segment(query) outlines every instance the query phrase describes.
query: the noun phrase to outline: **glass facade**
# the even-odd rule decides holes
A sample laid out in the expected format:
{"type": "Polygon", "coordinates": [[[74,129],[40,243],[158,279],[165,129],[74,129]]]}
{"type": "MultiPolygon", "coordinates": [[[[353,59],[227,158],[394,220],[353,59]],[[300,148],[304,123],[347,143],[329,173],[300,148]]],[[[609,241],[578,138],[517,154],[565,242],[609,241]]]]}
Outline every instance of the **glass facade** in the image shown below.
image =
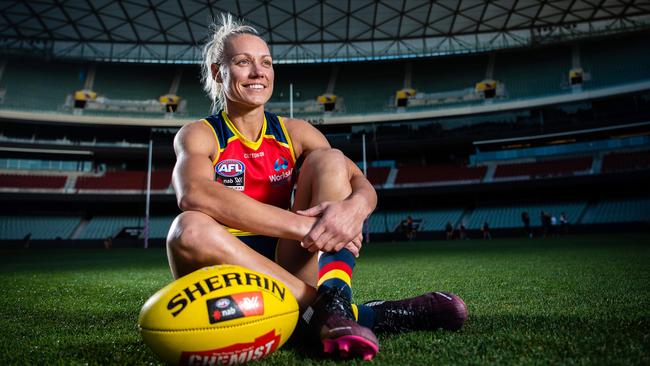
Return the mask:
{"type": "Polygon", "coordinates": [[[45,170],[68,171],[77,171],[88,172],[92,170],[92,161],[70,161],[48,160],[25,159],[7,158],[0,158],[0,169],[21,170],[45,170]]]}

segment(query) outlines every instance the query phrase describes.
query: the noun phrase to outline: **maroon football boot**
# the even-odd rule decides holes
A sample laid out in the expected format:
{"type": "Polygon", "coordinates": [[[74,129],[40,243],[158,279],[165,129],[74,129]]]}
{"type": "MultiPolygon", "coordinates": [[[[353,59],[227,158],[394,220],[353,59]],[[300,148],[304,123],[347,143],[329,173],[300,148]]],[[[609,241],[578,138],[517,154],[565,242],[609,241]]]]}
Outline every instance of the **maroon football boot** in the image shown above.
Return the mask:
{"type": "Polygon", "coordinates": [[[449,330],[459,330],[468,316],[467,308],[463,300],[455,294],[440,292],[433,292],[415,297],[396,301],[373,301],[363,304],[374,309],[376,318],[373,327],[374,332],[390,332],[394,333],[411,331],[444,329],[449,330]]]}
{"type": "Polygon", "coordinates": [[[358,324],[355,320],[350,301],[341,295],[341,291],[334,288],[328,288],[319,294],[315,301],[303,314],[303,318],[313,334],[317,334],[322,344],[325,353],[338,353],[340,357],[347,358],[360,357],[364,360],[372,360],[379,350],[378,340],[371,329],[358,324]]]}

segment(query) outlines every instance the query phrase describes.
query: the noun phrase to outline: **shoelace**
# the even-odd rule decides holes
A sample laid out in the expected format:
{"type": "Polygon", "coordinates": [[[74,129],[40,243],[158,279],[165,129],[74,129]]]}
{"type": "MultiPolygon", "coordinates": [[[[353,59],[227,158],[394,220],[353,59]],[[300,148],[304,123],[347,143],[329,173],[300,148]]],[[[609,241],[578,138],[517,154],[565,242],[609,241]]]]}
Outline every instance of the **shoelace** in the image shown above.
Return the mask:
{"type": "Polygon", "coordinates": [[[341,290],[333,288],[325,291],[322,295],[325,299],[323,306],[325,310],[328,314],[335,314],[343,316],[350,319],[354,319],[354,317],[350,303],[341,294],[341,290]]]}

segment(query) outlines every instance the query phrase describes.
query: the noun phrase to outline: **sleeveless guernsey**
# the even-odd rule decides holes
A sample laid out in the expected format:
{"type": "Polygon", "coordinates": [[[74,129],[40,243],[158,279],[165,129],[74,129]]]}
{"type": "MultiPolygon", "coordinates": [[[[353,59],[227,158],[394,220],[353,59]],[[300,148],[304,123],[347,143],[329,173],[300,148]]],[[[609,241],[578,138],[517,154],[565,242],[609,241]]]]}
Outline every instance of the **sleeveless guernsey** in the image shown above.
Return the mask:
{"type": "MultiPolygon", "coordinates": [[[[241,134],[230,120],[225,112],[220,112],[201,120],[211,128],[218,145],[219,155],[213,162],[215,180],[228,187],[242,192],[255,200],[284,209],[290,208],[292,191],[294,183],[293,171],[296,159],[291,140],[282,119],[266,111],[260,136],[257,141],[251,141],[241,134]]],[[[228,228],[231,233],[237,236],[248,236],[256,234],[228,228]]]]}

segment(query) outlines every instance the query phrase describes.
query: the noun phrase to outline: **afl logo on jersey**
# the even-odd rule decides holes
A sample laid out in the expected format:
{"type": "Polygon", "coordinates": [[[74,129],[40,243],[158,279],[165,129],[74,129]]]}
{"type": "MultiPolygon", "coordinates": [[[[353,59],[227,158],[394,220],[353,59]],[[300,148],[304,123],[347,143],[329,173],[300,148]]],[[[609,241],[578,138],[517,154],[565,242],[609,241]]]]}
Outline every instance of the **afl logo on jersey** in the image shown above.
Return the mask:
{"type": "Polygon", "coordinates": [[[236,177],[244,174],[245,166],[243,163],[237,160],[227,159],[219,163],[215,168],[215,172],[219,175],[223,177],[236,177]]]}

